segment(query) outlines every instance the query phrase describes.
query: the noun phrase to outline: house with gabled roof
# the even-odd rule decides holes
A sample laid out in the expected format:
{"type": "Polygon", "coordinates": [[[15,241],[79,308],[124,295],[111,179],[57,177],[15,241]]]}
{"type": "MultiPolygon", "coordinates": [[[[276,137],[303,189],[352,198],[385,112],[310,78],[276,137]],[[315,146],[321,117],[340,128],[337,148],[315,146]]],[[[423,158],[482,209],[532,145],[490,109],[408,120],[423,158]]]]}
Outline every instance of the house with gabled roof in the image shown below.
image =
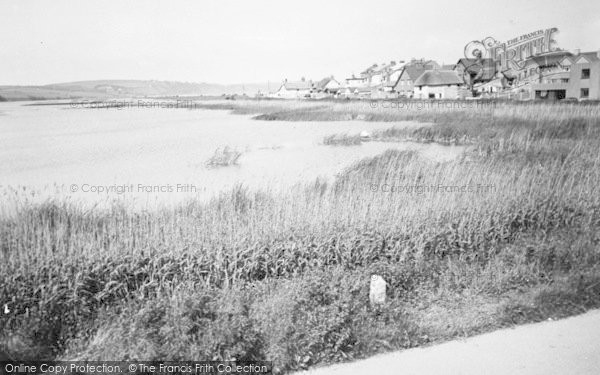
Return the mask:
{"type": "Polygon", "coordinates": [[[435,69],[424,71],[414,82],[414,98],[423,99],[464,99],[467,95],[466,85],[464,81],[455,70],[445,70],[435,69]]]}
{"type": "Polygon", "coordinates": [[[372,72],[369,80],[370,86],[375,86],[379,87],[388,80],[389,75],[394,71],[398,69],[398,65],[394,60],[389,63],[384,63],[378,66],[378,68],[372,72]]]}
{"type": "Polygon", "coordinates": [[[308,98],[314,89],[314,85],[312,81],[303,78],[299,81],[288,81],[286,78],[278,90],[274,93],[273,97],[288,99],[301,99],[308,98]]]}
{"type": "Polygon", "coordinates": [[[336,94],[341,88],[341,84],[332,76],[324,78],[315,84],[314,87],[315,88],[317,92],[321,93],[332,94],[336,94]]]}
{"type": "MultiPolygon", "coordinates": [[[[375,63],[363,70],[358,77],[354,75],[350,78],[346,78],[346,87],[370,87],[374,89],[382,90],[386,87],[390,87],[389,83],[392,79],[394,83],[401,70],[404,65],[404,61],[395,62],[394,60],[380,64],[375,63]]],[[[387,90],[391,92],[391,89],[387,90]]]]}
{"type": "Polygon", "coordinates": [[[396,97],[394,91],[394,87],[398,79],[402,73],[405,63],[404,61],[400,61],[396,63],[396,62],[392,61],[387,69],[386,73],[383,77],[381,84],[381,90],[386,93],[386,97],[396,97]]]}
{"type": "Polygon", "coordinates": [[[420,77],[426,70],[430,70],[434,68],[434,65],[423,64],[411,62],[411,63],[405,65],[402,70],[397,79],[393,87],[393,91],[400,97],[411,98],[414,96],[414,83],[418,77],[420,77]]]}

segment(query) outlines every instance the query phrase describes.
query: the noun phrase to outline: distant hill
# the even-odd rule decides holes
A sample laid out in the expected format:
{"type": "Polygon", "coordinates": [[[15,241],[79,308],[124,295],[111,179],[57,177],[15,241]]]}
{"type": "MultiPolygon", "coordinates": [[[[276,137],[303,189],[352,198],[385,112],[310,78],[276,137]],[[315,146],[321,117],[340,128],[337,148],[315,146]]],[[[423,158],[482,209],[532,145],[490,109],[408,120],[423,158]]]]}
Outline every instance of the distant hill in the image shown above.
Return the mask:
{"type": "MultiPolygon", "coordinates": [[[[35,100],[58,99],[96,98],[135,97],[180,96],[217,96],[225,94],[241,94],[245,93],[250,96],[254,96],[259,91],[265,93],[269,91],[268,83],[260,84],[244,84],[222,85],[218,84],[145,80],[95,80],[52,84],[39,86],[0,86],[0,101],[35,100]]],[[[270,90],[276,90],[279,83],[270,83],[270,90]]]]}

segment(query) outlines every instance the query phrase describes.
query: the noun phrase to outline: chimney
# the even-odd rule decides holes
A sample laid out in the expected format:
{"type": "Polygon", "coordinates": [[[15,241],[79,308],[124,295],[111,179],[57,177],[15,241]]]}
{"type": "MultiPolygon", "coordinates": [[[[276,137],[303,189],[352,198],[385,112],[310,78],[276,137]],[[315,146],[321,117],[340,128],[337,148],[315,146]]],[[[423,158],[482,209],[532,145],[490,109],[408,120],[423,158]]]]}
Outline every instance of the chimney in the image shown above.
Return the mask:
{"type": "Polygon", "coordinates": [[[581,52],[579,48],[577,50],[576,48],[573,52],[573,55],[576,56],[578,56],[580,53],[581,52]]]}
{"type": "Polygon", "coordinates": [[[301,80],[303,82],[307,81],[306,80],[305,77],[302,77],[301,80]]]}

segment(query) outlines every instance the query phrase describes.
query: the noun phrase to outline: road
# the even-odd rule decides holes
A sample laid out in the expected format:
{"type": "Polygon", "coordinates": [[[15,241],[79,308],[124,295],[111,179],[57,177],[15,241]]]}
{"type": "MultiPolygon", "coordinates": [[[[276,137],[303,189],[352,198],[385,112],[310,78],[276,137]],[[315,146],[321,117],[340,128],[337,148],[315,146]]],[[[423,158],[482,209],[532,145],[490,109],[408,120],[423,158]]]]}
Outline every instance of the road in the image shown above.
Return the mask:
{"type": "Polygon", "coordinates": [[[461,340],[457,340],[433,346],[379,355],[365,360],[297,373],[297,375],[428,375],[580,375],[600,375],[600,309],[581,315],[557,321],[549,321],[501,330],[461,340]]]}

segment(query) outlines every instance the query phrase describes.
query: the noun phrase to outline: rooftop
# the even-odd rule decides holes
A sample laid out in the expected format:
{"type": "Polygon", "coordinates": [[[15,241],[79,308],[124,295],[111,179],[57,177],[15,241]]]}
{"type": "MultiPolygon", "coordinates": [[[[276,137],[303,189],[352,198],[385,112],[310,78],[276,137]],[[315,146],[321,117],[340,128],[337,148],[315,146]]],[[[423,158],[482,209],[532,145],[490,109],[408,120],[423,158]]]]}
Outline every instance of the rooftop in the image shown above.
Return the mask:
{"type": "Polygon", "coordinates": [[[324,89],[331,81],[338,82],[332,77],[326,77],[315,84],[315,88],[316,87],[320,89],[324,89]]]}
{"type": "Polygon", "coordinates": [[[414,84],[416,86],[430,86],[451,85],[456,84],[461,85],[465,83],[454,70],[429,70],[422,73],[423,74],[417,78],[414,84]]]}
{"type": "Polygon", "coordinates": [[[567,51],[558,51],[546,54],[534,56],[531,58],[539,67],[546,66],[551,66],[556,65],[562,61],[566,57],[570,57],[573,55],[567,51]]]}
{"type": "Polygon", "coordinates": [[[413,81],[420,77],[426,69],[422,66],[416,65],[408,65],[404,67],[404,71],[402,74],[406,73],[409,77],[413,81]]]}
{"type": "Polygon", "coordinates": [[[597,51],[593,52],[588,52],[580,53],[577,55],[573,55],[569,56],[572,61],[575,61],[581,57],[584,57],[591,62],[593,62],[600,61],[600,51],[596,52],[597,51]]]}
{"type": "Polygon", "coordinates": [[[284,82],[283,85],[287,90],[306,90],[310,89],[314,86],[313,85],[312,81],[298,81],[294,82],[284,82]]]}

